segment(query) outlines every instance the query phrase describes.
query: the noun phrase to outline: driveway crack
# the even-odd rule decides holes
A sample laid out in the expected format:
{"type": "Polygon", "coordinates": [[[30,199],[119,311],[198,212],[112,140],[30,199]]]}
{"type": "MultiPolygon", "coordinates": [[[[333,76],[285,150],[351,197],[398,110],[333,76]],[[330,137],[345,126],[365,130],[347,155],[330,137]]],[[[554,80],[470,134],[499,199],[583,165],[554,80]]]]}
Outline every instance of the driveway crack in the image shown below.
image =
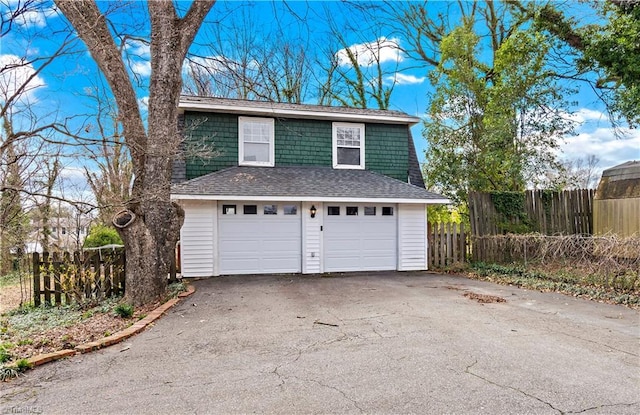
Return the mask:
{"type": "Polygon", "coordinates": [[[609,408],[621,406],[632,406],[639,405],[640,403],[640,402],[635,402],[631,403],[625,403],[609,404],[605,404],[584,409],[577,411],[570,411],[566,413],[569,414],[577,414],[584,413],[588,411],[596,410],[605,408],[609,408]]]}
{"type": "Polygon", "coordinates": [[[334,386],[323,383],[317,380],[300,378],[293,375],[292,377],[302,381],[312,382],[322,387],[333,390],[339,393],[343,398],[352,403],[354,407],[360,411],[360,413],[367,413],[363,408],[359,406],[358,402],[354,399],[348,396],[345,392],[338,388],[334,386]]]}
{"type": "Polygon", "coordinates": [[[281,365],[277,365],[271,373],[277,376],[280,381],[280,383],[281,384],[277,385],[280,389],[283,389],[285,383],[285,379],[286,379],[283,375],[278,372],[279,368],[280,370],[281,365]]]}
{"type": "Polygon", "coordinates": [[[468,365],[465,369],[465,373],[469,374],[478,378],[488,383],[501,388],[505,389],[509,389],[519,393],[530,398],[538,401],[548,406],[552,409],[556,411],[560,414],[565,414],[565,412],[557,408],[550,403],[536,396],[526,392],[520,389],[507,385],[501,384],[491,380],[471,371],[471,369],[479,362],[476,359],[472,364],[468,365]]]}

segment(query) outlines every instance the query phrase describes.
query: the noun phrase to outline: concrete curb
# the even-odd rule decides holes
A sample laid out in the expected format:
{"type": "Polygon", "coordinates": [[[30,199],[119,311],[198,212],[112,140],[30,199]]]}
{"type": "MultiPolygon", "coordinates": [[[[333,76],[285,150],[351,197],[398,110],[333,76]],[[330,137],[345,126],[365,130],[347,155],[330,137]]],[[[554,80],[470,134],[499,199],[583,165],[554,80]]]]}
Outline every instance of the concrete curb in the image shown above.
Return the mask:
{"type": "Polygon", "coordinates": [[[29,364],[33,367],[78,354],[83,354],[116,344],[142,331],[149,325],[162,316],[165,312],[176,304],[181,299],[189,296],[195,292],[195,288],[191,285],[187,284],[187,291],[178,294],[178,298],[171,299],[150,312],[148,315],[131,326],[124,329],[114,334],[96,341],[83,344],[77,346],[73,349],[67,349],[45,354],[34,356],[28,359],[29,364]]]}

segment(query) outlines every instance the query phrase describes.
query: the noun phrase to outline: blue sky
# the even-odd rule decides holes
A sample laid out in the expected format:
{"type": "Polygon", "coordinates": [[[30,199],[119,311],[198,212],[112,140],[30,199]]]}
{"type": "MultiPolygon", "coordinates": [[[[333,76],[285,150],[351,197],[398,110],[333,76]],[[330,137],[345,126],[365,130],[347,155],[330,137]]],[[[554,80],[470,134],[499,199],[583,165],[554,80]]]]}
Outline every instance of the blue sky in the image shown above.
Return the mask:
{"type": "MultiPolygon", "coordinates": [[[[205,57],[210,50],[204,46],[211,38],[211,29],[221,24],[228,42],[233,42],[234,30],[241,28],[258,37],[272,38],[276,32],[303,43],[309,52],[316,52],[327,46],[328,30],[325,24],[326,13],[330,13],[341,27],[355,26],[357,30],[346,29],[343,34],[351,49],[359,52],[363,69],[368,67],[367,52],[378,51],[388,77],[395,77],[396,82],[391,99],[390,109],[400,110],[424,118],[428,103],[428,95],[432,90],[427,77],[429,67],[419,66],[392,46],[404,44],[405,40],[398,34],[367,22],[349,21],[353,16],[344,14],[342,2],[297,1],[283,2],[257,1],[246,7],[246,2],[229,1],[215,5],[192,50],[205,57]]],[[[578,123],[575,135],[565,137],[561,157],[571,159],[594,154],[600,158],[600,168],[606,168],[633,159],[640,159],[640,131],[622,128],[617,137],[603,108],[585,84],[572,99],[576,104],[568,115],[578,123]]],[[[81,44],[76,44],[75,54],[59,59],[30,82],[31,89],[25,96],[43,121],[57,115],[65,117],[75,114],[91,114],[94,104],[84,96],[86,88],[99,83],[97,68],[81,44]]],[[[62,42],[66,22],[52,8],[46,8],[17,23],[16,29],[0,40],[0,67],[21,56],[36,57],[49,53],[62,42]]],[[[143,86],[150,72],[148,46],[132,39],[124,47],[131,70],[143,86]]],[[[4,94],[10,92],[12,83],[27,76],[33,69],[28,66],[16,71],[5,72],[0,82],[4,94]]],[[[135,29],[137,34],[144,35],[146,30],[144,8],[133,12],[121,13],[118,18],[120,22],[137,23],[142,22],[142,26],[135,29]]],[[[413,127],[414,140],[418,148],[419,157],[423,161],[427,143],[422,137],[422,125],[413,127]]],[[[3,15],[9,7],[14,7],[18,0],[1,0],[3,15]]],[[[446,2],[435,2],[432,11],[449,9],[450,4],[446,2]]],[[[139,101],[144,105],[147,90],[139,88],[139,101]]],[[[581,11],[583,20],[595,20],[596,16],[581,11]]],[[[311,92],[307,102],[316,103],[311,92]]],[[[70,162],[67,167],[71,173],[75,167],[70,162]]],[[[74,122],[80,122],[85,118],[77,117],[74,122]]]]}

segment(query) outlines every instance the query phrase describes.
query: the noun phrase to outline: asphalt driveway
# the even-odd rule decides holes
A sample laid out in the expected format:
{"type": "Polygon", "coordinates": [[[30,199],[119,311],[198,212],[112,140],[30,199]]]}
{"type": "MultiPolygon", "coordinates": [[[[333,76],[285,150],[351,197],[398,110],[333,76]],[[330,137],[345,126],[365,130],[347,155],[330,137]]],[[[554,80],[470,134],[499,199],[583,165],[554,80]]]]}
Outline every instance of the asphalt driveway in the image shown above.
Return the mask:
{"type": "Polygon", "coordinates": [[[330,277],[282,276],[248,276],[215,278],[196,282],[197,292],[174,308],[153,327],[121,344],[97,352],[39,367],[16,381],[0,385],[0,413],[167,413],[595,413],[640,414],[640,314],[633,310],[550,293],[540,293],[453,277],[426,273],[399,273],[391,272],[330,277]],[[486,300],[503,299],[507,302],[478,303],[476,296],[486,300]]]}

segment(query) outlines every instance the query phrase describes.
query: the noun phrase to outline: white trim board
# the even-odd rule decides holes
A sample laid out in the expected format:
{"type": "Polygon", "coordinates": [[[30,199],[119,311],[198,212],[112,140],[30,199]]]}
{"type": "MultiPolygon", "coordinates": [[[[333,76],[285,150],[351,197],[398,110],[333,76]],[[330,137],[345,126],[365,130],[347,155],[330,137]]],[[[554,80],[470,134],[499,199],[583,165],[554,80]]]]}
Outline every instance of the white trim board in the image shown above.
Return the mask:
{"type": "Polygon", "coordinates": [[[355,198],[333,197],[305,196],[256,196],[242,195],[238,196],[232,195],[202,195],[180,194],[171,194],[171,200],[204,200],[237,201],[244,201],[248,200],[257,201],[286,201],[309,202],[319,201],[322,202],[347,203],[351,202],[356,203],[387,203],[418,204],[451,204],[450,200],[445,198],[439,199],[410,199],[388,198],[355,198]]]}

